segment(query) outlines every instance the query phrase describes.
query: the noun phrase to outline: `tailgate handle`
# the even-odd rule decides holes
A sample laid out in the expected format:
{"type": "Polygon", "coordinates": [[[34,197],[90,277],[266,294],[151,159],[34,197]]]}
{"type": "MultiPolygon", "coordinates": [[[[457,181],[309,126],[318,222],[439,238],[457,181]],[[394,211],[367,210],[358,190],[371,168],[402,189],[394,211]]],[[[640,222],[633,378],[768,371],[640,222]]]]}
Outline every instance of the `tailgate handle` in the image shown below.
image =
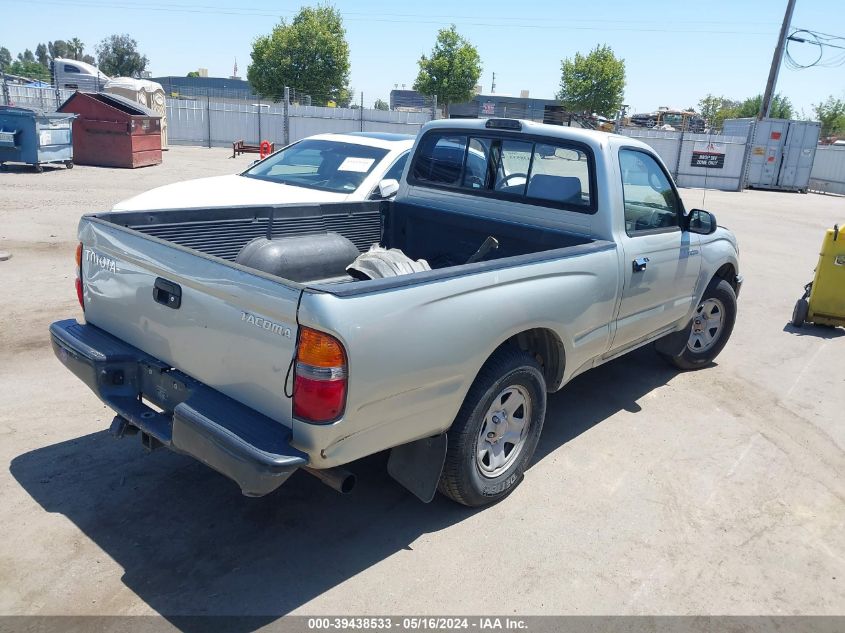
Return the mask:
{"type": "Polygon", "coordinates": [[[156,302],[173,309],[177,309],[181,306],[182,290],[179,285],[159,277],[155,281],[153,292],[153,297],[156,302]]]}

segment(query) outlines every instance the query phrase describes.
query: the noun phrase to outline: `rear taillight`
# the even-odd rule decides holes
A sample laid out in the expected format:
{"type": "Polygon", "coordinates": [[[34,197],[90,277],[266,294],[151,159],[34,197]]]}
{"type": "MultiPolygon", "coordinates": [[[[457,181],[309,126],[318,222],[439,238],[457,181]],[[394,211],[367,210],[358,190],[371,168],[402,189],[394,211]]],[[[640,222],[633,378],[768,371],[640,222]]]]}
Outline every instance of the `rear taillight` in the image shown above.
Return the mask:
{"type": "Polygon", "coordinates": [[[83,246],[81,242],[77,247],[75,259],[76,263],[76,274],[75,285],[77,297],[80,305],[84,312],[84,296],[82,280],[82,258],[83,246]]]}
{"type": "Polygon", "coordinates": [[[342,344],[335,338],[329,335],[303,326],[300,330],[296,361],[293,397],[293,413],[296,418],[313,423],[329,423],[339,418],[344,411],[347,387],[347,370],[346,355],[342,344]]]}

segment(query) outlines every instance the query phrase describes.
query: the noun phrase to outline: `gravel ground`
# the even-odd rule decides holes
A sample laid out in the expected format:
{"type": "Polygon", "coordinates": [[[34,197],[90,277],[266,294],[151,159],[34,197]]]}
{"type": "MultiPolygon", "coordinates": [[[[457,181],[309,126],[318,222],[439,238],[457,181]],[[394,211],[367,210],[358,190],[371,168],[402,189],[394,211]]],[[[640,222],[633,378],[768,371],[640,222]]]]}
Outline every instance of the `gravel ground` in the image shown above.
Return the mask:
{"type": "Polygon", "coordinates": [[[133,438],[115,442],[105,431],[113,415],[52,356],[46,331],[50,321],[81,316],[73,288],[73,258],[78,217],[154,186],[193,177],[232,173],[248,165],[252,157],[228,158],[226,150],[177,147],[166,153],[164,165],[136,170],[48,168],[41,176],[22,168],[0,174],[0,248],[13,256],[0,264],[0,285],[6,293],[0,337],[0,526],[0,614],[260,614],[270,622],[282,614],[445,614],[842,614],[845,610],[845,425],[845,329],[787,326],[792,306],[812,274],[824,229],[845,219],[844,198],[769,192],[724,193],[683,190],[687,206],[705,206],[739,235],[744,283],[734,336],[713,367],[689,374],[672,371],[646,348],[587,373],[550,398],[546,429],[526,480],[505,502],[477,512],[439,498],[429,505],[420,504],[385,474],[383,454],[355,464],[360,485],[345,498],[299,472],[277,492],[260,499],[243,498],[233,484],[193,460],[163,450],[146,456],[133,438]]]}

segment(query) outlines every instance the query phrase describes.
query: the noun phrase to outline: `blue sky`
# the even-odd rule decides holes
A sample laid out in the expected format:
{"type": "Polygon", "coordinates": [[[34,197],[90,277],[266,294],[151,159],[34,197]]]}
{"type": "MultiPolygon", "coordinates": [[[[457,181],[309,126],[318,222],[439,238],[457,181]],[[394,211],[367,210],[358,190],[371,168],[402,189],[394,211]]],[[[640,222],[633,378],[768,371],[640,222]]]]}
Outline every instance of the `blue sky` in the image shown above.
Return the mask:
{"type": "MultiPolygon", "coordinates": [[[[787,0],[746,0],[698,2],[631,0],[607,0],[600,3],[535,0],[523,3],[508,1],[463,2],[430,0],[423,3],[388,0],[334,1],[343,16],[351,52],[351,88],[363,94],[367,106],[377,98],[386,99],[394,84],[412,84],[416,75],[418,57],[432,48],[438,29],[451,23],[479,49],[484,67],[481,81],[486,93],[496,72],[496,92],[517,95],[526,88],[533,97],[552,98],[559,87],[560,60],[606,42],[626,61],[627,81],[625,100],[637,112],[664,106],[693,107],[707,92],[740,99],[762,92],[787,0]]],[[[181,75],[202,66],[215,76],[229,76],[236,57],[240,76],[245,76],[253,38],[270,31],[280,17],[291,18],[303,3],[274,0],[186,0],[175,3],[164,0],[1,0],[0,43],[15,54],[42,41],[80,37],[91,54],[95,43],[111,33],[129,32],[149,59],[153,76],[181,75]]],[[[845,98],[845,65],[833,68],[782,69],[777,89],[809,115],[812,105],[831,95],[845,98]]],[[[845,36],[845,0],[798,0],[792,26],[845,36]]],[[[810,60],[814,51],[809,46],[792,45],[795,57],[810,60]]]]}

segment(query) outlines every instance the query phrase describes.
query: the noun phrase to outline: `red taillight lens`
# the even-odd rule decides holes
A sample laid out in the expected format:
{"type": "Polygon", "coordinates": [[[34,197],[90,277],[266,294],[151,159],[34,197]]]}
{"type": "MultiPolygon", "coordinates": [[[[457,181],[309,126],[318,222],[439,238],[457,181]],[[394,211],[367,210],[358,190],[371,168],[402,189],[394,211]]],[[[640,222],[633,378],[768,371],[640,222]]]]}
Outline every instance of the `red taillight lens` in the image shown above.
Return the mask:
{"type": "Polygon", "coordinates": [[[329,423],[339,418],[343,413],[345,405],[347,386],[347,371],[345,350],[339,340],[329,335],[309,328],[302,327],[299,334],[293,396],[293,413],[296,418],[313,423],[329,423]]]}
{"type": "Polygon", "coordinates": [[[75,285],[77,297],[80,305],[84,312],[84,296],[82,280],[82,260],[83,246],[81,242],[77,247],[75,256],[76,266],[76,276],[75,285]]]}
{"type": "Polygon", "coordinates": [[[84,300],[82,280],[78,276],[75,281],[76,292],[79,303],[84,311],[84,300]]]}
{"type": "Polygon", "coordinates": [[[311,379],[300,375],[296,375],[294,385],[294,415],[298,418],[309,422],[324,423],[337,419],[343,412],[346,394],[346,379],[328,381],[311,379]]]}

